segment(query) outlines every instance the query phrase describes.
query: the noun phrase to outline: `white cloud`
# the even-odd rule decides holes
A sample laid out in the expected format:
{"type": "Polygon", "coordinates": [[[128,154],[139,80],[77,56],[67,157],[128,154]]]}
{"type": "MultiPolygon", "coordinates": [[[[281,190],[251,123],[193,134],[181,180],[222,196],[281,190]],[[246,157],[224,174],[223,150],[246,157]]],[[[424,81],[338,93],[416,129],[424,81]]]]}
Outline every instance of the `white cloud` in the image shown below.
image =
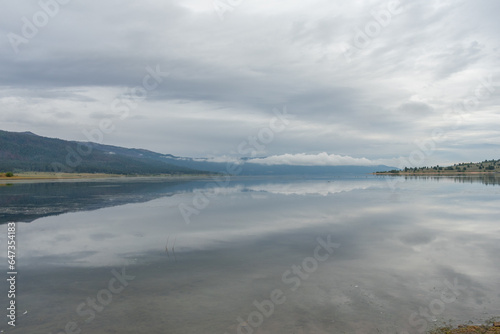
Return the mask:
{"type": "Polygon", "coordinates": [[[381,164],[381,160],[370,160],[366,158],[356,158],[349,156],[345,156],[333,154],[329,154],[325,152],[317,154],[308,154],[304,153],[296,154],[287,154],[271,156],[263,158],[252,159],[250,162],[268,165],[289,165],[312,166],[329,166],[352,165],[366,166],[379,165],[381,164]]]}
{"type": "Polygon", "coordinates": [[[209,162],[218,163],[232,163],[239,164],[243,163],[239,158],[227,156],[221,156],[217,157],[201,158],[196,158],[192,160],[199,161],[209,162]]]}

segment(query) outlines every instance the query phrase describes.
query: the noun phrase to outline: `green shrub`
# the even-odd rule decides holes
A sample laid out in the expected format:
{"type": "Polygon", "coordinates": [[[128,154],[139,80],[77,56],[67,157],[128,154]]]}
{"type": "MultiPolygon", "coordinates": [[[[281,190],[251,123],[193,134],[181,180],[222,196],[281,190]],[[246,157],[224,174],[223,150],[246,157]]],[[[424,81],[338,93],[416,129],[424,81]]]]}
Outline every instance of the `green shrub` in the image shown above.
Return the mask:
{"type": "Polygon", "coordinates": [[[11,172],[8,172],[4,175],[7,177],[12,177],[15,175],[11,172]]]}

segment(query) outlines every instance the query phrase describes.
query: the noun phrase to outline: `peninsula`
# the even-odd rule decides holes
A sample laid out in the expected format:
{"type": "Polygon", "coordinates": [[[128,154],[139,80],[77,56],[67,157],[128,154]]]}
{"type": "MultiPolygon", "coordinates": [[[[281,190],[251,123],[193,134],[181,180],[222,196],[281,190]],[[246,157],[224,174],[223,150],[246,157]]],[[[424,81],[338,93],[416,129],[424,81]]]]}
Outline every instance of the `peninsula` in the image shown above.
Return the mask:
{"type": "Polygon", "coordinates": [[[467,162],[455,164],[452,166],[439,166],[439,165],[427,167],[405,167],[403,170],[395,169],[388,171],[379,171],[372,174],[379,175],[448,175],[481,174],[495,174],[500,173],[500,159],[496,160],[485,160],[481,162],[467,162]]]}

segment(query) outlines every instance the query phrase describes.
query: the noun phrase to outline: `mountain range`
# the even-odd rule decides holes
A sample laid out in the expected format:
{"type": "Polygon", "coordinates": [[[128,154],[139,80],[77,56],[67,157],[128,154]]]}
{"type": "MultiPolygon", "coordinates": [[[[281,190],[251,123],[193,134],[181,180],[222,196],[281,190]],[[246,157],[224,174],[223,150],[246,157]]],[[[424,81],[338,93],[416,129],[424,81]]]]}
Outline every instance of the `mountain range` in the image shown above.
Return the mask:
{"type": "Polygon", "coordinates": [[[395,169],[392,167],[382,165],[372,166],[307,166],[285,165],[266,165],[254,163],[248,158],[242,158],[240,164],[228,169],[228,164],[224,162],[213,162],[208,159],[200,159],[180,157],[169,154],[163,154],[143,149],[127,148],[88,142],[68,141],[60,139],[43,137],[30,132],[10,132],[0,130],[0,171],[25,172],[29,171],[50,172],[102,173],[121,174],[187,174],[212,173],[226,173],[242,175],[309,175],[358,174],[395,169]]]}

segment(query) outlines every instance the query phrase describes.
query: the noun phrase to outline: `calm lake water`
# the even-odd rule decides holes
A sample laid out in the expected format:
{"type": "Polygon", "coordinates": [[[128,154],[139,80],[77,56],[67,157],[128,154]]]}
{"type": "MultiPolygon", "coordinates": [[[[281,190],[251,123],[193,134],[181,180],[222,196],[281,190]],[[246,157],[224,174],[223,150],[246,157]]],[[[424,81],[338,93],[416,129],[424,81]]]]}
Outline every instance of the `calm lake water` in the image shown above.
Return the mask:
{"type": "MultiPolygon", "coordinates": [[[[0,327],[5,333],[93,333],[167,333],[171,334],[208,333],[420,333],[444,321],[461,322],[471,320],[479,322],[500,315],[500,186],[496,178],[389,178],[363,175],[358,177],[233,179],[228,183],[203,180],[186,182],[149,179],[83,182],[27,183],[0,186],[1,269],[6,277],[7,222],[17,222],[17,326],[11,329],[4,314],[0,327]]],[[[3,300],[7,300],[7,282],[1,279],[0,292],[3,300]]]]}

